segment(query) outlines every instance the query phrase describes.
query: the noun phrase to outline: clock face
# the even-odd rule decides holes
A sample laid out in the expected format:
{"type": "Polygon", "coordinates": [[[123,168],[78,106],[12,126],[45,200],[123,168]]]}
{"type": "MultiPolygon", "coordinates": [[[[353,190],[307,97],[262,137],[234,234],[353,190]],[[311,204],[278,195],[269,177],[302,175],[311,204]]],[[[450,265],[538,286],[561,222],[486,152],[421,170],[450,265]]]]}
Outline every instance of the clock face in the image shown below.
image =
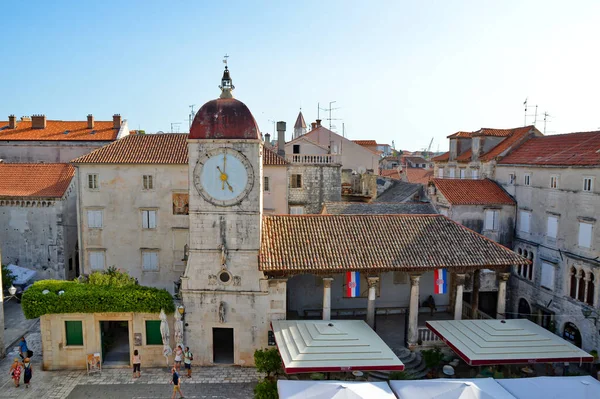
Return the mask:
{"type": "Polygon", "coordinates": [[[225,206],[235,205],[243,200],[251,190],[254,183],[254,174],[252,166],[246,157],[238,151],[228,148],[219,148],[203,153],[200,157],[194,169],[194,184],[200,195],[206,200],[214,205],[225,206]]]}

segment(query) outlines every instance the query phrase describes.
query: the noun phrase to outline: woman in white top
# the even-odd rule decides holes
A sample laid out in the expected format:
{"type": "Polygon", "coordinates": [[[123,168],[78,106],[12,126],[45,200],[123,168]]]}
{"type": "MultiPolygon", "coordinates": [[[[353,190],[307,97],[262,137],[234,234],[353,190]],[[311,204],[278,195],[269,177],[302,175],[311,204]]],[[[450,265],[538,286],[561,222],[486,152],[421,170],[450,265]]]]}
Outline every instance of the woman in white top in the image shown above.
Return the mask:
{"type": "Polygon", "coordinates": [[[139,354],[138,349],[134,350],[133,359],[133,378],[139,378],[141,375],[141,357],[139,354]]]}
{"type": "Polygon", "coordinates": [[[175,363],[175,367],[177,371],[180,371],[181,364],[183,359],[183,350],[181,346],[182,345],[177,345],[177,347],[175,351],[175,360],[174,358],[175,363]]]}

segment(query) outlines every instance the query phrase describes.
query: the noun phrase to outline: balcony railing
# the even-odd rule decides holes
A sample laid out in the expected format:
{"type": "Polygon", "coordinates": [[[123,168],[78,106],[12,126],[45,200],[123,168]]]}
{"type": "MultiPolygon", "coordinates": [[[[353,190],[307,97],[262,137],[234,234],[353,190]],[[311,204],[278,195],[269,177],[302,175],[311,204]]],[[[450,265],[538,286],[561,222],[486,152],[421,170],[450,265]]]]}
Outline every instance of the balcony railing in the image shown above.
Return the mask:
{"type": "MultiPolygon", "coordinates": [[[[462,315],[463,319],[474,319],[471,305],[463,302],[463,304],[462,315]]],[[[477,313],[477,317],[474,318],[477,319],[486,319],[493,320],[494,318],[488,315],[480,310],[478,310],[477,313]]]]}
{"type": "Polygon", "coordinates": [[[418,341],[421,347],[429,347],[444,346],[445,344],[438,336],[426,327],[418,327],[418,341]]]}
{"type": "Polygon", "coordinates": [[[340,156],[333,154],[320,154],[316,155],[300,154],[286,154],[286,160],[291,163],[296,164],[335,164],[340,163],[340,156]]]}

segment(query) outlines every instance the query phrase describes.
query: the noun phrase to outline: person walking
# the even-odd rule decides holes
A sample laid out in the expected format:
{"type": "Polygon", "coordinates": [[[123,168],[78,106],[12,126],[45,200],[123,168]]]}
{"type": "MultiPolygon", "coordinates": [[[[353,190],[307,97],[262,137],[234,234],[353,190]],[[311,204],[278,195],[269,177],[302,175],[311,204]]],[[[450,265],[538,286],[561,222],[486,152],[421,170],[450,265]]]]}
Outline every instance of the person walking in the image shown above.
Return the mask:
{"type": "Polygon", "coordinates": [[[184,353],[184,366],[187,371],[187,378],[191,378],[191,371],[192,373],[191,367],[191,363],[193,359],[193,354],[190,350],[189,347],[186,347],[184,353]]]}
{"type": "Polygon", "coordinates": [[[139,354],[138,349],[134,350],[133,359],[133,378],[140,378],[141,374],[141,357],[139,354]]]}
{"type": "Polygon", "coordinates": [[[29,388],[33,370],[32,369],[32,365],[29,357],[28,357],[26,358],[25,358],[23,363],[24,375],[24,381],[26,388],[29,388]]]}
{"type": "Polygon", "coordinates": [[[22,336],[20,341],[19,344],[19,351],[21,358],[22,359],[26,359],[24,358],[29,357],[28,354],[28,349],[26,340],[24,336],[22,336]]]}
{"type": "Polygon", "coordinates": [[[177,345],[177,347],[175,351],[175,358],[174,356],[175,367],[177,371],[180,371],[181,365],[183,358],[183,351],[181,345],[177,345]]]}
{"type": "Polygon", "coordinates": [[[176,366],[173,366],[172,371],[172,379],[170,383],[173,384],[173,393],[171,399],[175,399],[176,398],[176,394],[179,393],[180,397],[184,399],[184,396],[180,386],[181,382],[180,377],[175,367],[176,366]]]}
{"type": "Polygon", "coordinates": [[[19,387],[21,371],[22,371],[21,367],[21,363],[20,363],[18,358],[14,358],[14,360],[13,364],[12,364],[9,372],[11,377],[12,377],[15,387],[19,387]]]}

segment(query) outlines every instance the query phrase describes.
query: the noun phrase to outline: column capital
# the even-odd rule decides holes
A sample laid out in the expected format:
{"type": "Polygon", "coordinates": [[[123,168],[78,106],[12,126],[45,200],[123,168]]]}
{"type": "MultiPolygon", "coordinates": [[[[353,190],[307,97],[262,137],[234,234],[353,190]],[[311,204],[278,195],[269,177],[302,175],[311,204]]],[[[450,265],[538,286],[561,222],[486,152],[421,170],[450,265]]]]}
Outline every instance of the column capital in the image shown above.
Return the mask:
{"type": "Polygon", "coordinates": [[[464,273],[455,273],[456,283],[456,285],[464,285],[465,283],[466,274],[464,273]]]}
{"type": "Polygon", "coordinates": [[[334,279],[331,277],[324,277],[322,278],[323,282],[324,288],[331,288],[331,283],[334,279]]]}
{"type": "Polygon", "coordinates": [[[419,273],[409,273],[411,285],[419,285],[421,274],[419,273]]]}
{"type": "Polygon", "coordinates": [[[368,285],[369,288],[373,287],[377,287],[378,283],[379,285],[380,278],[378,277],[367,277],[367,281],[368,285]]]}
{"type": "Polygon", "coordinates": [[[510,277],[510,273],[506,273],[502,272],[504,273],[498,273],[499,280],[504,282],[508,281],[510,277]]]}

